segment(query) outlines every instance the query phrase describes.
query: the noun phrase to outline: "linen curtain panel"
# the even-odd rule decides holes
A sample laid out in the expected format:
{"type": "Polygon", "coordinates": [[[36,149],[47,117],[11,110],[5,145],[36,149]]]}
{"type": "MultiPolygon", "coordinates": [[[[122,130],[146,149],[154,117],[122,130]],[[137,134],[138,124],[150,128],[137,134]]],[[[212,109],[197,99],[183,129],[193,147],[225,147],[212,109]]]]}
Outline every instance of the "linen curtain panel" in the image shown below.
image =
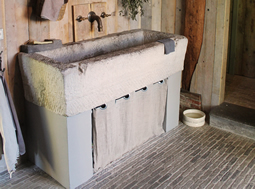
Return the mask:
{"type": "Polygon", "coordinates": [[[151,137],[164,133],[163,124],[165,115],[165,111],[167,90],[167,79],[155,83],[119,99],[117,99],[106,104],[106,108],[95,108],[93,111],[93,145],[94,167],[94,172],[104,167],[113,161],[119,159],[124,154],[146,141],[151,137]]]}

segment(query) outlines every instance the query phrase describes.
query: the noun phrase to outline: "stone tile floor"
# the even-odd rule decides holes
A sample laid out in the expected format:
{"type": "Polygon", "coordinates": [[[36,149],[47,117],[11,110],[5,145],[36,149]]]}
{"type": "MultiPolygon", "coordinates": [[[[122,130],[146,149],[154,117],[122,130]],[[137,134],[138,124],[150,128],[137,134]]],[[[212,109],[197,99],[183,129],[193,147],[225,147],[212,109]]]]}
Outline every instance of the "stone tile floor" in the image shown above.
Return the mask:
{"type": "MultiPolygon", "coordinates": [[[[217,189],[222,188],[251,188],[255,189],[255,141],[205,125],[199,128],[193,128],[181,124],[171,131],[151,139],[131,152],[121,159],[115,162],[103,170],[94,175],[89,181],[77,188],[121,188],[119,189],[143,188],[147,189],[154,188],[213,188],[217,189]]],[[[20,166],[14,174],[12,179],[9,179],[7,171],[0,174],[0,188],[63,188],[49,176],[31,163],[27,163],[20,166]]]]}

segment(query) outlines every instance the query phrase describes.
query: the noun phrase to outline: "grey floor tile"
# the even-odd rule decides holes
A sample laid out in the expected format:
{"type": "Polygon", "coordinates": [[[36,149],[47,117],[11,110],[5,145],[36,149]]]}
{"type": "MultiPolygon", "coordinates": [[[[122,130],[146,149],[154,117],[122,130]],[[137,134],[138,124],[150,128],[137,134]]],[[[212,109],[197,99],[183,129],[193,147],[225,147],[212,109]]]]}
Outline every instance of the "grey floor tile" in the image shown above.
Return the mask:
{"type": "MultiPolygon", "coordinates": [[[[78,187],[79,189],[102,188],[131,188],[135,189],[140,188],[213,188],[245,188],[249,189],[255,187],[255,141],[205,125],[199,128],[193,128],[181,124],[177,127],[169,132],[153,138],[124,156],[123,158],[113,163],[103,170],[97,173],[87,182],[78,187]]],[[[64,188],[52,178],[35,166],[30,163],[20,165],[13,176],[13,179],[9,179],[9,174],[6,172],[0,173],[0,188],[7,188],[64,188]]]]}

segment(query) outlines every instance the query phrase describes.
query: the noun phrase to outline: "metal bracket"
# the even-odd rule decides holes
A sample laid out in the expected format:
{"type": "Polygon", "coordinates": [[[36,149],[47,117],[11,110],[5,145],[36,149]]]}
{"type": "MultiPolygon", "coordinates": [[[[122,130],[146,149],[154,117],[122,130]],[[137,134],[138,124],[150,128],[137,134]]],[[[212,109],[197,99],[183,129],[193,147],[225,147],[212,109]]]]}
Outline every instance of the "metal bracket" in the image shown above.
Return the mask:
{"type": "Polygon", "coordinates": [[[107,14],[104,12],[102,12],[100,16],[101,17],[103,18],[111,16],[111,14],[107,14]]]}

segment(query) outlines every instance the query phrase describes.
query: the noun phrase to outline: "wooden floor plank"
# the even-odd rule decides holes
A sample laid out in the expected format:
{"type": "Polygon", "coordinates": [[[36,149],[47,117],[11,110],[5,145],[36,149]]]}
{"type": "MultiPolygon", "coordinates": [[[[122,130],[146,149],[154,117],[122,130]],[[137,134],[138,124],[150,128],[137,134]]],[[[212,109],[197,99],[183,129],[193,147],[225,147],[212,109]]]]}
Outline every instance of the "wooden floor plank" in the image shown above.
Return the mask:
{"type": "Polygon", "coordinates": [[[249,108],[255,109],[255,79],[253,78],[249,78],[241,76],[235,75],[227,75],[226,82],[225,101],[226,102],[249,108]]]}

